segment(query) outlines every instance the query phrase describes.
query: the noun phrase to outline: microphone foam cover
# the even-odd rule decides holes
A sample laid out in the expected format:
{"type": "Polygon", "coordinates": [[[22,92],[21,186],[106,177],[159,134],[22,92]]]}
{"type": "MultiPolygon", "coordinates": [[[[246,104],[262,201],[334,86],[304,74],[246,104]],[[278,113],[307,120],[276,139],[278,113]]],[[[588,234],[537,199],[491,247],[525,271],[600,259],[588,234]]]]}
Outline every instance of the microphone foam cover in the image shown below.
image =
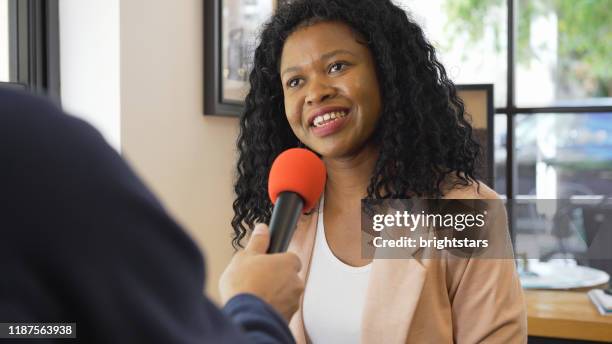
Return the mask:
{"type": "Polygon", "coordinates": [[[276,199],[280,193],[288,191],[298,193],[304,201],[303,213],[311,210],[322,194],[325,185],[326,177],[326,169],[321,159],[315,154],[309,150],[301,148],[292,148],[281,153],[275,160],[272,165],[269,176],[268,185],[268,192],[272,203],[276,203],[276,199]]]}

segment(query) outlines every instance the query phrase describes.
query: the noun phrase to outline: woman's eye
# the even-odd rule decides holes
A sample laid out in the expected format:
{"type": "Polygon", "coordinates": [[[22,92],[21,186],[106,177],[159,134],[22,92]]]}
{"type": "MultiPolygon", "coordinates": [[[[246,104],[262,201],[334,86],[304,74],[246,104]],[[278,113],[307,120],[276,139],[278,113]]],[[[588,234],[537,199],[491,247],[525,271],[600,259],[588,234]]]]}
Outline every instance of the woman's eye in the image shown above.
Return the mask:
{"type": "Polygon", "coordinates": [[[343,70],[344,70],[347,65],[346,63],[342,62],[338,62],[333,64],[332,64],[329,69],[330,74],[331,73],[336,72],[343,70]]]}
{"type": "Polygon", "coordinates": [[[293,88],[298,86],[300,82],[301,79],[297,78],[293,78],[295,79],[292,79],[287,82],[287,86],[290,88],[293,88]]]}

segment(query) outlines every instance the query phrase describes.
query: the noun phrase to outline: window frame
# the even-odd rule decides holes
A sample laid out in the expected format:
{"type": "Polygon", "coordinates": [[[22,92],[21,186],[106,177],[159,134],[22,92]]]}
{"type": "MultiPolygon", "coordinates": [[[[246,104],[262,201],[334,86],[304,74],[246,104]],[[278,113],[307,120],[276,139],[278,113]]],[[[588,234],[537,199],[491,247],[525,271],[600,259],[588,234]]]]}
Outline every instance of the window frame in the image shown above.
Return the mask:
{"type": "MultiPolygon", "coordinates": [[[[506,197],[508,200],[515,199],[518,195],[518,185],[517,181],[518,173],[518,169],[515,156],[516,151],[515,142],[515,119],[517,115],[531,115],[549,113],[572,113],[578,115],[583,115],[587,113],[607,113],[612,112],[612,106],[585,106],[541,107],[520,107],[516,106],[515,92],[516,81],[515,77],[516,73],[516,40],[518,28],[518,19],[516,15],[518,12],[518,0],[506,0],[507,10],[507,96],[507,102],[505,107],[499,107],[495,109],[495,114],[505,114],[507,131],[506,138],[506,197]]],[[[513,234],[514,214],[511,207],[508,207],[508,218],[510,230],[513,234]]]]}
{"type": "Polygon", "coordinates": [[[8,0],[9,28],[9,82],[0,83],[6,87],[25,89],[38,94],[46,95],[58,103],[61,103],[59,24],[59,0],[8,0]]]}
{"type": "Polygon", "coordinates": [[[518,29],[518,22],[516,17],[518,1],[514,0],[507,0],[507,41],[508,45],[507,54],[507,105],[504,107],[499,107],[495,109],[495,114],[505,114],[507,121],[506,150],[507,155],[506,166],[506,195],[508,199],[514,199],[518,195],[517,188],[517,169],[515,155],[515,118],[518,114],[525,115],[530,115],[548,113],[574,113],[577,115],[583,115],[586,113],[605,113],[612,112],[612,106],[585,106],[541,107],[516,107],[515,90],[516,82],[515,78],[516,70],[516,33],[518,29]]]}

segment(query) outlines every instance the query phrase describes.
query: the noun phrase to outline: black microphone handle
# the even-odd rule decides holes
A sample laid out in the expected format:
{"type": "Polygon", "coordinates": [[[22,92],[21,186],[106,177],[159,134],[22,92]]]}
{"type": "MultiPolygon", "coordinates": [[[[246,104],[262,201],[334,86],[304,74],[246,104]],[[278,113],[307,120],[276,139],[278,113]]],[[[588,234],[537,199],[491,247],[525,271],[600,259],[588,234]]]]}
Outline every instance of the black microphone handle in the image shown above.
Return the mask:
{"type": "Polygon", "coordinates": [[[304,202],[298,194],[293,192],[283,192],[278,195],[271,217],[269,227],[271,234],[271,239],[267,253],[277,253],[286,251],[295,230],[297,222],[302,212],[304,202]]]}

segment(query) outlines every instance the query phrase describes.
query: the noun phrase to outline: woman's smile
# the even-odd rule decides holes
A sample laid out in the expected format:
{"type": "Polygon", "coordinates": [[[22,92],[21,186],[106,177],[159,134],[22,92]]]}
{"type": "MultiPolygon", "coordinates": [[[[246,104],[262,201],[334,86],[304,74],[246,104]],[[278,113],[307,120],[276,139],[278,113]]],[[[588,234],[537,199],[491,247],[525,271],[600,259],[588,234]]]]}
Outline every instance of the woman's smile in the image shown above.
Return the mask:
{"type": "Polygon", "coordinates": [[[341,107],[326,107],[315,111],[309,120],[310,125],[310,129],[315,136],[319,137],[323,137],[334,134],[341,130],[350,119],[350,109],[341,107]]]}

